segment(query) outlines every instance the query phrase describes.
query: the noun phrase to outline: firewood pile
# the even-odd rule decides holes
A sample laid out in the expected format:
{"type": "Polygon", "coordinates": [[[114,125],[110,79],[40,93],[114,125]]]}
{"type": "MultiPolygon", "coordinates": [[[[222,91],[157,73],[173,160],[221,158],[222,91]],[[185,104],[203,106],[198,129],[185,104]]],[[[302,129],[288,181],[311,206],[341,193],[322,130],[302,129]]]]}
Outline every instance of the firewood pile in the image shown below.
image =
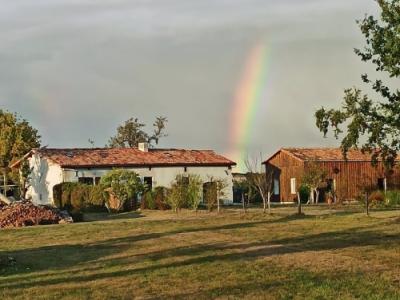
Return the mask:
{"type": "Polygon", "coordinates": [[[9,205],[0,206],[0,228],[20,227],[38,225],[54,224],[65,223],[69,223],[72,221],[71,218],[66,217],[64,213],[60,212],[56,209],[50,207],[42,206],[37,206],[27,200],[22,202],[15,202],[9,205]]]}

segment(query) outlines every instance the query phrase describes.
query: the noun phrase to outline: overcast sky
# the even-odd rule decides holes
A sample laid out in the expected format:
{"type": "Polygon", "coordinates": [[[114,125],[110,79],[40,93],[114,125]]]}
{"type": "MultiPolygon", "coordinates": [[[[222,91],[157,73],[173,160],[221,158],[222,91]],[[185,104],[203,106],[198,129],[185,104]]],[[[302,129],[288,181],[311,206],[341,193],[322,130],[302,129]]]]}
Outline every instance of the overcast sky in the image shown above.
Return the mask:
{"type": "Polygon", "coordinates": [[[12,0],[0,0],[0,107],[18,113],[29,120],[41,132],[43,144],[53,147],[89,147],[88,138],[93,139],[97,146],[104,146],[119,124],[132,116],[140,118],[143,122],[151,124],[156,115],[168,116],[168,137],[161,141],[160,147],[211,148],[224,153],[228,150],[229,120],[236,89],[240,81],[248,52],[262,39],[270,53],[266,96],[258,111],[249,147],[251,151],[269,154],[283,146],[320,146],[337,144],[333,139],[324,140],[314,125],[313,112],[323,105],[338,106],[342,98],[344,88],[360,85],[360,74],[371,70],[353,54],[353,48],[363,46],[363,40],[355,21],[368,13],[376,13],[377,7],[373,0],[112,0],[12,0]]]}

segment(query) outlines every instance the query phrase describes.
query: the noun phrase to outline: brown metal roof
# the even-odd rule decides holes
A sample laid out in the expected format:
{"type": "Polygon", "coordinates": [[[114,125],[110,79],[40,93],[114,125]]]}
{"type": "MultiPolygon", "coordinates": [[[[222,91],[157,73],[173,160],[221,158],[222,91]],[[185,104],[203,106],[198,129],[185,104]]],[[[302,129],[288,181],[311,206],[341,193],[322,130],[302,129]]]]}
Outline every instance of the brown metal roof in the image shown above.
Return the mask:
{"type": "MultiPolygon", "coordinates": [[[[282,148],[276,153],[272,156],[266,161],[263,163],[266,163],[277,154],[281,151],[285,152],[302,161],[345,161],[342,150],[339,148],[282,148]]],[[[366,152],[364,154],[361,150],[351,149],[347,152],[346,157],[347,161],[371,161],[371,154],[366,152]]]]}
{"type": "Polygon", "coordinates": [[[34,151],[63,167],[85,167],[89,168],[100,167],[123,167],[171,166],[234,166],[234,162],[218,154],[211,150],[195,150],[173,149],[151,149],[147,152],[140,151],[136,148],[92,148],[56,149],[47,148],[34,151]]]}

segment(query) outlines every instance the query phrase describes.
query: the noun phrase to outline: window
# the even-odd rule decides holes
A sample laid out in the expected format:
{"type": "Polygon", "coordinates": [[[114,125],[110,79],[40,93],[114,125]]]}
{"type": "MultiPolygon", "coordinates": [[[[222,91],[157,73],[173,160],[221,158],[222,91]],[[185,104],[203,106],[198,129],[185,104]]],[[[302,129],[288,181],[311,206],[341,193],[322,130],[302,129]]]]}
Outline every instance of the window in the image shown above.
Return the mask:
{"type": "Polygon", "coordinates": [[[279,179],[275,178],[274,181],[273,187],[274,193],[274,195],[278,196],[280,193],[280,188],[279,183],[280,185],[279,179]]]}
{"type": "Polygon", "coordinates": [[[290,181],[291,190],[291,194],[296,194],[296,178],[291,178],[290,181]]]}
{"type": "Polygon", "coordinates": [[[89,185],[93,185],[93,177],[79,177],[78,180],[79,183],[81,183],[89,185]]]}
{"type": "Polygon", "coordinates": [[[144,177],[143,180],[144,184],[145,184],[147,189],[150,191],[152,190],[152,186],[153,182],[152,181],[152,177],[144,177]]]}
{"type": "Polygon", "coordinates": [[[379,191],[380,190],[386,190],[386,179],[384,178],[378,178],[378,183],[377,183],[379,191]]]}

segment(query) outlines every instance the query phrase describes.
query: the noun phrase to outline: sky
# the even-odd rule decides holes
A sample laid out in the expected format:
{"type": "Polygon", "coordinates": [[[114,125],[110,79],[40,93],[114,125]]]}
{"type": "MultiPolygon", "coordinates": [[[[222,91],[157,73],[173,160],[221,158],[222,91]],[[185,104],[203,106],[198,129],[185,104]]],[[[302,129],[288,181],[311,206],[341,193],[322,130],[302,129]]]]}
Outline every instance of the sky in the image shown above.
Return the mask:
{"type": "Polygon", "coordinates": [[[263,96],[254,116],[248,147],[250,153],[262,153],[265,157],[282,147],[336,146],[339,142],[332,138],[324,139],[316,127],[313,113],[322,106],[335,107],[340,105],[344,89],[361,85],[360,75],[373,68],[360,62],[352,48],[364,46],[364,41],[355,21],[367,14],[375,14],[378,10],[374,0],[131,0],[13,0],[0,0],[0,108],[16,112],[31,122],[41,132],[43,145],[51,147],[89,147],[88,138],[94,140],[96,146],[102,147],[115,132],[117,126],[130,117],[136,117],[150,126],[157,115],[168,117],[167,137],[160,141],[159,147],[202,149],[213,149],[221,153],[229,153],[229,134],[232,129],[231,116],[236,92],[240,83],[249,53],[259,42],[268,49],[268,64],[263,96]]]}

